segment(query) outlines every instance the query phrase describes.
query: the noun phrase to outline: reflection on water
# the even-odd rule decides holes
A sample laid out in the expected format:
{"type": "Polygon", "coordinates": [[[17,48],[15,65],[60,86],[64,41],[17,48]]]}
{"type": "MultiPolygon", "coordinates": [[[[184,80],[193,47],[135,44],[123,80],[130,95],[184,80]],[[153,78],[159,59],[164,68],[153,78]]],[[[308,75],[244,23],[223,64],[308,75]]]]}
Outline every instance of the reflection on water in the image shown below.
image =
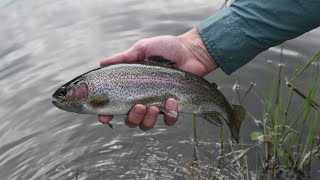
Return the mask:
{"type": "MultiPolygon", "coordinates": [[[[113,130],[106,126],[99,124],[95,116],[71,114],[61,111],[51,105],[51,95],[55,89],[71,78],[98,66],[100,59],[124,50],[141,38],[165,34],[181,34],[197,24],[201,20],[220,8],[222,1],[190,0],[182,2],[165,0],[146,1],[137,0],[115,1],[92,0],[70,1],[52,1],[46,0],[40,1],[2,0],[0,4],[0,42],[0,153],[0,176],[5,179],[73,179],[78,168],[79,179],[192,179],[199,176],[203,179],[207,179],[211,170],[217,164],[218,148],[217,143],[200,143],[201,173],[189,167],[193,162],[192,117],[183,114],[175,126],[167,128],[160,120],[152,131],[145,132],[135,129],[130,129],[123,125],[123,116],[116,117],[113,130]],[[212,149],[213,153],[208,153],[208,146],[212,149]],[[56,171],[57,167],[64,167],[56,171]]],[[[210,81],[218,81],[224,89],[224,93],[230,100],[234,96],[231,87],[236,80],[245,88],[249,86],[251,81],[256,83],[255,92],[262,91],[268,87],[265,79],[269,73],[269,65],[266,60],[272,61],[271,66],[277,67],[280,48],[276,47],[263,53],[248,65],[233,75],[228,77],[219,71],[207,77],[210,81]],[[251,76],[259,71],[259,76],[251,76]]],[[[315,30],[286,43],[284,54],[287,70],[295,67],[296,56],[301,52],[304,62],[319,49],[320,42],[315,37],[319,37],[320,30],[315,30]]],[[[207,134],[210,134],[211,142],[218,142],[218,127],[212,127],[200,120],[198,124],[200,140],[206,141],[207,134]]],[[[249,142],[248,134],[258,128],[252,121],[244,122],[241,136],[244,142],[249,142]]],[[[260,105],[252,95],[246,102],[246,108],[258,115],[261,111],[260,105]]]]}

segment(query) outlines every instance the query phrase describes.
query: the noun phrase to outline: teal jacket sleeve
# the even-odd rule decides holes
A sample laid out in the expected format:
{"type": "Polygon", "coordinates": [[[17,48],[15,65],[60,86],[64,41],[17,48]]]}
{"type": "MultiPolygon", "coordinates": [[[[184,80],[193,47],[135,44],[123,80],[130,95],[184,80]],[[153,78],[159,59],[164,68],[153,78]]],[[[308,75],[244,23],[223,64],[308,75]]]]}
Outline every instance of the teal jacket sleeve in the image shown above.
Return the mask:
{"type": "Polygon", "coordinates": [[[273,46],[280,44],[285,41],[296,37],[319,26],[320,26],[320,0],[234,0],[230,6],[219,11],[212,16],[204,20],[197,25],[197,29],[209,53],[223,71],[229,75],[251,60],[257,55],[263,51],[273,46]]]}

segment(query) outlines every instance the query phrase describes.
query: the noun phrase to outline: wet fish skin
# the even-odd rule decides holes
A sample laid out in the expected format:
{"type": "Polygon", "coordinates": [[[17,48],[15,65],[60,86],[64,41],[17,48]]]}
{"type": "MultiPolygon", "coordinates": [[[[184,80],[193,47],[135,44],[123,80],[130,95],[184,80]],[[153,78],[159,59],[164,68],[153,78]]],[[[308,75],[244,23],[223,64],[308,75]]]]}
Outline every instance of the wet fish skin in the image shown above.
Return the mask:
{"type": "Polygon", "coordinates": [[[157,62],[161,58],[151,58],[141,63],[131,64],[116,64],[90,71],[76,78],[64,85],[55,92],[53,97],[57,99],[53,104],[63,110],[79,113],[103,115],[108,115],[127,114],[135,104],[143,104],[146,106],[156,106],[165,113],[172,116],[177,116],[173,113],[164,109],[165,101],[169,98],[174,98],[178,101],[179,112],[196,114],[202,117],[209,122],[218,125],[222,125],[221,119],[225,120],[229,127],[232,135],[235,140],[239,143],[239,129],[245,115],[245,111],[243,107],[235,105],[231,105],[220,91],[218,90],[216,85],[212,84],[204,79],[191,73],[169,67],[170,61],[166,60],[157,62]]]}

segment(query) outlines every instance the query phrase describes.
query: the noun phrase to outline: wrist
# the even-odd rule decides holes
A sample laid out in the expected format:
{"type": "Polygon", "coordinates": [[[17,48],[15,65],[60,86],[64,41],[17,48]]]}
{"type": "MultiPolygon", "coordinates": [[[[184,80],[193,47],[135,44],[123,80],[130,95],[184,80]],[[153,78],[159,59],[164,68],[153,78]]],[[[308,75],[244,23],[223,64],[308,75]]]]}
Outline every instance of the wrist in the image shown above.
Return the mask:
{"type": "Polygon", "coordinates": [[[177,37],[188,50],[192,55],[194,57],[203,64],[206,68],[208,73],[218,68],[218,66],[214,59],[211,56],[205,46],[197,30],[197,29],[194,28],[189,31],[177,37]]]}

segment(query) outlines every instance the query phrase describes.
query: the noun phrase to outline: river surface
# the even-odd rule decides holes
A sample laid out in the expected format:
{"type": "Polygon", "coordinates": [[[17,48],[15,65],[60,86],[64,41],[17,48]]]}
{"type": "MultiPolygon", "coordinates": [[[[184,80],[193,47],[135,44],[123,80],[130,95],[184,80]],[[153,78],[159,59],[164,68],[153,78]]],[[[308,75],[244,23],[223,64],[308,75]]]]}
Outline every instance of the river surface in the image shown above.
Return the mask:
{"type": "MultiPolygon", "coordinates": [[[[116,128],[112,129],[99,123],[96,116],[68,113],[55,108],[51,103],[51,96],[54,91],[73,77],[99,66],[99,61],[103,58],[125,50],[139,39],[159,35],[178,35],[185,32],[202,20],[217,11],[222,5],[224,1],[194,0],[177,1],[163,0],[125,0],[121,1],[111,0],[1,0],[0,5],[0,123],[0,180],[19,180],[74,179],[77,171],[79,179],[101,180],[108,179],[197,179],[195,178],[208,179],[210,172],[216,168],[219,151],[219,128],[211,125],[199,118],[197,122],[199,143],[200,170],[196,170],[191,167],[194,160],[193,129],[193,116],[182,114],[177,124],[171,127],[166,127],[160,117],[154,129],[144,132],[138,129],[131,129],[124,125],[122,116],[115,117],[113,123],[116,128]],[[210,146],[212,153],[207,153],[210,146]]],[[[226,76],[220,69],[205,77],[209,80],[217,82],[229,100],[237,102],[232,88],[236,81],[240,84],[240,92],[244,92],[253,81],[256,85],[243,104],[253,116],[261,117],[263,106],[254,94],[262,94],[268,92],[270,71],[277,68],[280,60],[280,47],[274,47],[258,56],[246,66],[230,76],[226,76]]],[[[303,64],[320,49],[320,30],[316,29],[284,44],[283,59],[284,57],[286,75],[292,77],[292,70],[296,65],[298,56],[301,52],[303,64]]],[[[247,118],[241,129],[241,144],[252,143],[248,134],[259,129],[252,119],[247,118]]],[[[313,179],[320,175],[319,160],[315,160],[311,173],[313,179]]],[[[306,74],[298,85],[303,86],[303,80],[309,78],[306,74]]],[[[230,172],[225,174],[230,178],[237,175],[230,172]]],[[[229,130],[225,127],[226,138],[230,137],[229,130]]],[[[298,97],[294,103],[301,102],[298,97]]]]}

